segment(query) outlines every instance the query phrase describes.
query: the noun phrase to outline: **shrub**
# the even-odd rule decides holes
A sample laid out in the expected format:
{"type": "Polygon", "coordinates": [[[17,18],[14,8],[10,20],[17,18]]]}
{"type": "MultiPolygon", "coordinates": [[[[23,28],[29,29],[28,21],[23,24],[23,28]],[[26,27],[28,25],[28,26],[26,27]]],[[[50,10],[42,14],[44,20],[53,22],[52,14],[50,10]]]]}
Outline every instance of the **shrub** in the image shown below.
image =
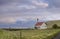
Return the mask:
{"type": "Polygon", "coordinates": [[[54,24],[53,27],[54,29],[58,28],[57,24],[54,24]]]}
{"type": "Polygon", "coordinates": [[[37,27],[34,28],[37,29],[37,27]]]}

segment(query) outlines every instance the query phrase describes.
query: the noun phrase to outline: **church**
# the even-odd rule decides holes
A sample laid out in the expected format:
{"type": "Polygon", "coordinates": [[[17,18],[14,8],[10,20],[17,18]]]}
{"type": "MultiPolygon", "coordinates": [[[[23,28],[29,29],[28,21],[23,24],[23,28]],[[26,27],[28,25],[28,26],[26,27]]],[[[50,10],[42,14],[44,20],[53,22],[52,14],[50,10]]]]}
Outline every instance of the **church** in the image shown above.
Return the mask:
{"type": "Polygon", "coordinates": [[[39,22],[39,19],[37,19],[37,21],[35,25],[35,29],[47,29],[47,24],[44,22],[39,22]]]}

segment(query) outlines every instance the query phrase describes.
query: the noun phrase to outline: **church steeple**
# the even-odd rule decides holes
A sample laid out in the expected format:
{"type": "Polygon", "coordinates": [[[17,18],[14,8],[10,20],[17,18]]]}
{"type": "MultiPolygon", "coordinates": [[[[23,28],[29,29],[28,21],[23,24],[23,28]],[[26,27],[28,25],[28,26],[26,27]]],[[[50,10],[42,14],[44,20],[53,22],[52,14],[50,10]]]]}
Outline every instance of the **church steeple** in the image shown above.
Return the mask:
{"type": "Polygon", "coordinates": [[[39,21],[38,17],[37,19],[37,23],[39,21]]]}

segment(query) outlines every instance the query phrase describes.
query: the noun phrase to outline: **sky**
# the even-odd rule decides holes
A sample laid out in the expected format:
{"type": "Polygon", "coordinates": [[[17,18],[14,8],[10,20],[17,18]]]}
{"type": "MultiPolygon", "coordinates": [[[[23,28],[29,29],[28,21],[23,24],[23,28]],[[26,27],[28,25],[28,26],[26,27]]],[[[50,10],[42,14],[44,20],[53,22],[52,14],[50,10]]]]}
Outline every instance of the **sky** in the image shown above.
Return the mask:
{"type": "Polygon", "coordinates": [[[56,20],[60,20],[60,0],[0,0],[0,25],[1,29],[3,27],[17,27],[15,28],[24,27],[33,27],[36,22],[36,19],[39,18],[39,21],[45,21],[56,20]]]}

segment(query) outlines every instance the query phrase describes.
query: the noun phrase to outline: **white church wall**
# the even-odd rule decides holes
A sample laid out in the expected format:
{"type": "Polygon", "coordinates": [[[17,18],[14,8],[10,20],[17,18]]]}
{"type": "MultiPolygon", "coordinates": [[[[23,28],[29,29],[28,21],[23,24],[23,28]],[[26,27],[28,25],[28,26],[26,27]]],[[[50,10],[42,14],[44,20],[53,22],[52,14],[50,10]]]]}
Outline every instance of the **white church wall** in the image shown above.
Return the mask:
{"type": "Polygon", "coordinates": [[[47,26],[44,22],[40,27],[40,29],[47,29],[47,26]]]}

